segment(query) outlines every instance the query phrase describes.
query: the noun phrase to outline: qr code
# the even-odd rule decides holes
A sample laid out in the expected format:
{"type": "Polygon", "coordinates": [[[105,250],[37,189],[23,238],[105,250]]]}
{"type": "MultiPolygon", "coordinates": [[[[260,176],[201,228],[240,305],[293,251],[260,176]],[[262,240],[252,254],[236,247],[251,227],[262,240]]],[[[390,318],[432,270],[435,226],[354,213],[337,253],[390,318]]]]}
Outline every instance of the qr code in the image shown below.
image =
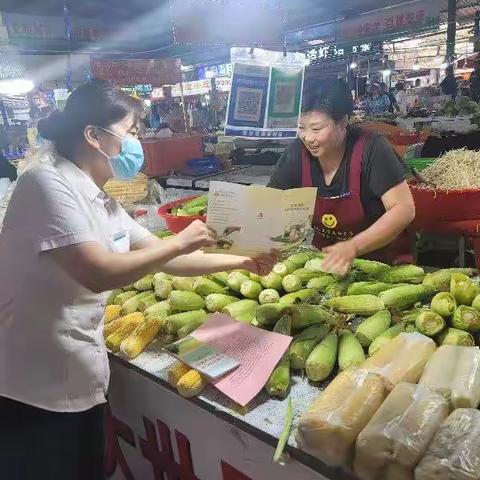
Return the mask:
{"type": "Polygon", "coordinates": [[[291,113],[294,111],[296,90],[295,86],[291,83],[280,83],[280,82],[276,84],[274,105],[273,109],[274,113],[291,113]]]}
{"type": "Polygon", "coordinates": [[[235,106],[234,115],[235,120],[255,122],[259,121],[261,117],[261,111],[263,96],[263,90],[251,88],[245,88],[242,87],[238,88],[235,106]]]}

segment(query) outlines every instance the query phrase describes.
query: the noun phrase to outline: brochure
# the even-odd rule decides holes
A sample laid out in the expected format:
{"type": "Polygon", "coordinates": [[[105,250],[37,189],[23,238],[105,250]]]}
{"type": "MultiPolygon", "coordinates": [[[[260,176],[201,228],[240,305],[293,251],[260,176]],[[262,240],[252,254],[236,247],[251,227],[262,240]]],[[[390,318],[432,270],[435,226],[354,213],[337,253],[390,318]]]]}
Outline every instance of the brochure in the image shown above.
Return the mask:
{"type": "Polygon", "coordinates": [[[302,244],[310,244],[313,238],[313,230],[311,226],[314,211],[317,192],[317,188],[310,187],[285,190],[281,190],[260,186],[245,186],[231,183],[211,181],[209,191],[207,224],[214,233],[216,240],[216,245],[203,249],[208,253],[227,253],[237,255],[253,256],[263,253],[269,253],[273,248],[283,252],[302,244]]]}

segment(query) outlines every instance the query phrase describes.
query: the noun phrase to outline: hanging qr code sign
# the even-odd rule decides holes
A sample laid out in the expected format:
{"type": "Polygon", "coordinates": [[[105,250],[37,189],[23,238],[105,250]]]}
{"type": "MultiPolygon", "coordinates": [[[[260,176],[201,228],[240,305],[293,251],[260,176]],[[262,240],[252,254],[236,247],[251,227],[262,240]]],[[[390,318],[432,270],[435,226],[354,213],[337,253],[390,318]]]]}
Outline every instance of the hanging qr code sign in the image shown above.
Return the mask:
{"type": "Polygon", "coordinates": [[[289,53],[285,56],[282,52],[273,52],[257,49],[251,54],[248,49],[232,48],[232,61],[234,65],[225,131],[225,135],[252,138],[296,138],[301,102],[305,64],[305,54],[289,53]]]}
{"type": "Polygon", "coordinates": [[[253,45],[274,47],[283,45],[285,25],[285,12],[280,6],[280,2],[275,0],[248,2],[244,2],[237,0],[170,0],[170,8],[174,43],[184,45],[253,45]]]}

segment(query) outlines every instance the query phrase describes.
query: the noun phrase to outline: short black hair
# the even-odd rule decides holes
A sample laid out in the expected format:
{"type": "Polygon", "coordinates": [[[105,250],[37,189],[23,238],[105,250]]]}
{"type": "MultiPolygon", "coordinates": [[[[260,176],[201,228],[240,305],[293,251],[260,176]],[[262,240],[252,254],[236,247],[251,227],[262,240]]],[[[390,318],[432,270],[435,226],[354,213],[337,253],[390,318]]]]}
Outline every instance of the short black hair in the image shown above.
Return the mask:
{"type": "Polygon", "coordinates": [[[90,125],[107,128],[124,118],[133,112],[136,123],[140,120],[143,110],[141,102],[135,99],[116,87],[111,86],[102,81],[92,81],[80,86],[72,92],[67,101],[63,112],[55,111],[48,118],[40,120],[38,124],[38,131],[42,138],[52,141],[58,154],[72,161],[79,145],[84,141],[83,132],[86,126],[90,125]]]}
{"type": "Polygon", "coordinates": [[[404,83],[402,82],[398,82],[397,84],[396,82],[395,89],[398,91],[403,91],[405,87],[404,88],[404,83]]]}
{"type": "Polygon", "coordinates": [[[341,79],[331,79],[333,80],[315,81],[311,81],[305,85],[303,96],[302,109],[302,113],[307,113],[312,111],[316,111],[324,113],[330,116],[333,120],[337,122],[341,120],[346,116],[351,116],[353,109],[353,99],[352,94],[346,82],[341,79]]]}

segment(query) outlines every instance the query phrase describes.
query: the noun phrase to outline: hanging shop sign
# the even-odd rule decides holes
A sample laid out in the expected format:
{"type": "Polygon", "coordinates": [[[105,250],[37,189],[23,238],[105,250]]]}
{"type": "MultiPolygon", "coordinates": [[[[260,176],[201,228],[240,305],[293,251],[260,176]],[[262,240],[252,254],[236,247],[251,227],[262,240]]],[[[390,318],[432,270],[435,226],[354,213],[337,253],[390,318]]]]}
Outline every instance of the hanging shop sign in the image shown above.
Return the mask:
{"type": "MultiPolygon", "coordinates": [[[[205,95],[210,93],[212,89],[212,79],[206,80],[200,80],[188,82],[183,82],[183,94],[185,97],[190,96],[201,95],[205,95]]],[[[230,91],[232,79],[227,77],[221,78],[214,78],[216,89],[221,92],[226,92],[230,91]]],[[[172,87],[171,96],[174,97],[181,97],[181,88],[180,84],[177,84],[172,87]]]]}
{"type": "Polygon", "coordinates": [[[197,75],[199,80],[202,80],[214,77],[231,77],[233,70],[233,65],[230,63],[225,63],[227,64],[216,65],[208,67],[199,67],[197,70],[197,75]]]}
{"type": "Polygon", "coordinates": [[[299,118],[305,66],[305,55],[297,53],[283,56],[282,52],[271,52],[257,49],[253,55],[248,54],[249,49],[232,49],[232,61],[237,53],[239,57],[235,60],[225,130],[225,135],[255,138],[261,137],[288,138],[296,138],[299,118]]]}
{"type": "Polygon", "coordinates": [[[175,44],[209,44],[266,45],[275,46],[283,44],[284,24],[284,11],[277,7],[270,7],[260,4],[263,2],[242,2],[238,0],[170,0],[172,25],[175,44]]]}
{"type": "Polygon", "coordinates": [[[311,64],[314,64],[324,60],[338,60],[343,59],[347,56],[352,55],[362,55],[362,56],[378,54],[383,52],[383,47],[381,42],[367,42],[359,44],[339,46],[335,43],[323,44],[310,48],[305,51],[307,57],[311,64]]]}
{"type": "Polygon", "coordinates": [[[358,16],[338,22],[336,35],[337,41],[342,40],[352,40],[378,38],[389,38],[396,35],[439,25],[440,9],[442,3],[435,0],[426,0],[386,9],[369,14],[358,16]]]}
{"type": "Polygon", "coordinates": [[[91,72],[93,78],[100,79],[116,85],[124,85],[149,84],[155,87],[170,84],[174,84],[181,81],[180,59],[140,59],[118,60],[103,60],[91,58],[91,72]]]}
{"type": "Polygon", "coordinates": [[[215,84],[216,88],[219,92],[228,92],[231,90],[232,78],[230,77],[224,77],[220,78],[216,78],[215,80],[215,84]]]}

